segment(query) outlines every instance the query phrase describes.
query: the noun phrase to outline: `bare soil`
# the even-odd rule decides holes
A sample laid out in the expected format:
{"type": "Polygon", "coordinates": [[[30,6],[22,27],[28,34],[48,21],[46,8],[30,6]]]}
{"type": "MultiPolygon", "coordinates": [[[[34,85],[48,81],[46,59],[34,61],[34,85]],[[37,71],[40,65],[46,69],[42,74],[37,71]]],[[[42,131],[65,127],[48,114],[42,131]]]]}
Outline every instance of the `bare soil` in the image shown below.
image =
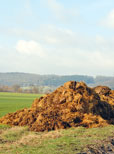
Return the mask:
{"type": "Polygon", "coordinates": [[[102,141],[96,141],[98,142],[93,145],[91,145],[87,146],[85,152],[77,153],[80,154],[114,154],[114,136],[112,137],[108,137],[106,140],[102,141]]]}

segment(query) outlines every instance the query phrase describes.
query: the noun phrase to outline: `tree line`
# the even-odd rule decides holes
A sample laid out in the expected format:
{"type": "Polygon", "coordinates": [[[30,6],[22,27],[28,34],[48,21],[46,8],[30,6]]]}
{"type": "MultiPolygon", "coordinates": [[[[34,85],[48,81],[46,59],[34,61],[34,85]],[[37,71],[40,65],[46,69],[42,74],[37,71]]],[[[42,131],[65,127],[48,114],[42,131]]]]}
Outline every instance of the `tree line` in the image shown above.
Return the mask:
{"type": "Polygon", "coordinates": [[[48,93],[52,92],[55,88],[56,87],[42,86],[34,86],[34,85],[27,87],[22,87],[19,85],[8,86],[4,85],[5,86],[0,86],[0,92],[7,92],[22,93],[32,93],[36,94],[43,93],[48,93]]]}

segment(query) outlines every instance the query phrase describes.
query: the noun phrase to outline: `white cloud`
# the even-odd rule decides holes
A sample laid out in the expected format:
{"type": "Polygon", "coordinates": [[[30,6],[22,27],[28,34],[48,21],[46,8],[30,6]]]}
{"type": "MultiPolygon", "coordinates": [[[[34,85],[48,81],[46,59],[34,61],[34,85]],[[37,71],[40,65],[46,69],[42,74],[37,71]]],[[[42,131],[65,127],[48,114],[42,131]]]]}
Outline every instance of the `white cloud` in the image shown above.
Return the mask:
{"type": "Polygon", "coordinates": [[[58,0],[47,0],[48,7],[50,8],[50,9],[55,15],[58,19],[64,19],[65,18],[64,15],[64,7],[62,6],[63,5],[58,2],[56,1],[58,0]]]}
{"type": "Polygon", "coordinates": [[[111,28],[114,28],[114,9],[112,9],[101,23],[101,25],[111,28]]]}
{"type": "Polygon", "coordinates": [[[55,19],[55,17],[58,19],[62,22],[68,22],[72,20],[72,17],[74,21],[74,17],[78,16],[79,14],[79,13],[78,9],[74,8],[76,9],[70,8],[66,8],[65,5],[63,5],[60,1],[54,0],[40,0],[44,2],[44,4],[46,4],[51,11],[52,12],[52,16],[53,14],[55,19]]]}
{"type": "Polygon", "coordinates": [[[45,43],[50,44],[53,46],[59,45],[63,45],[67,43],[69,43],[69,41],[73,39],[74,35],[75,34],[71,31],[73,30],[62,28],[60,28],[53,26],[50,25],[48,26],[47,27],[44,31],[44,35],[42,35],[43,40],[44,38],[45,43]]]}
{"type": "Polygon", "coordinates": [[[99,44],[104,44],[105,42],[105,41],[104,37],[100,35],[96,35],[96,42],[99,44]]]}
{"type": "Polygon", "coordinates": [[[40,29],[36,31],[22,31],[15,30],[14,34],[18,37],[20,38],[21,37],[25,39],[23,40],[19,40],[16,45],[16,49],[19,53],[23,53],[18,55],[26,58],[26,54],[31,56],[27,56],[27,66],[30,60],[31,62],[31,66],[30,70],[33,70],[33,66],[38,65],[42,68],[38,69],[39,73],[44,73],[51,74],[49,73],[62,74],[80,74],[99,75],[97,74],[106,75],[111,75],[113,74],[114,62],[113,58],[114,56],[114,40],[111,38],[105,37],[99,34],[95,36],[91,37],[85,36],[85,37],[78,33],[72,31],[71,29],[61,28],[54,26],[50,25],[46,25],[40,29]],[[33,41],[24,41],[28,39],[33,41]],[[33,60],[35,64],[32,64],[32,60],[33,60]],[[21,33],[16,33],[19,32],[21,33]],[[32,59],[31,57],[32,54],[32,59]],[[39,58],[42,57],[44,58],[39,58]]]}
{"type": "Polygon", "coordinates": [[[16,50],[21,53],[31,55],[38,55],[40,57],[44,57],[45,56],[43,48],[41,45],[41,44],[38,43],[32,40],[32,41],[19,40],[16,45],[16,50]]]}
{"type": "Polygon", "coordinates": [[[32,16],[33,13],[32,12],[31,4],[30,0],[25,0],[24,13],[25,14],[29,16],[32,16]]]}
{"type": "Polygon", "coordinates": [[[47,0],[48,4],[48,5],[51,9],[57,13],[58,13],[63,10],[63,6],[59,3],[58,4],[57,0],[47,0]]]}

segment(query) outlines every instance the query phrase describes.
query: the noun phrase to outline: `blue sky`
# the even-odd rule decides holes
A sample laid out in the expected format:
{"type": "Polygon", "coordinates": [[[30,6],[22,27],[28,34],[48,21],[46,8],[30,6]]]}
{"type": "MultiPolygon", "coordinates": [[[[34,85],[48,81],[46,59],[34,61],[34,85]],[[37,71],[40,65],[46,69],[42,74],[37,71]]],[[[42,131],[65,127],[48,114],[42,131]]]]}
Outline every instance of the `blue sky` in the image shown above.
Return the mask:
{"type": "Polygon", "coordinates": [[[114,64],[114,0],[59,0],[4,0],[0,0],[0,72],[25,72],[43,74],[68,74],[101,75],[114,76],[114,70],[113,72],[114,64]]]}

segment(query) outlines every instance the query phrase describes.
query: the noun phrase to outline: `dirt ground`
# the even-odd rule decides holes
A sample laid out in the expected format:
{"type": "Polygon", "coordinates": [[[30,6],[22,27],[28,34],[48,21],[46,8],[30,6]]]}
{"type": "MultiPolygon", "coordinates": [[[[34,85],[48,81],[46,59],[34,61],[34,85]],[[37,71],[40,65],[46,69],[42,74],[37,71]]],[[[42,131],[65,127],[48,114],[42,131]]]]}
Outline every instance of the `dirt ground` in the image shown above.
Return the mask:
{"type": "Polygon", "coordinates": [[[93,145],[91,145],[87,146],[85,152],[77,153],[80,154],[114,154],[114,137],[108,137],[106,140],[102,141],[96,141],[98,142],[93,145]]]}

